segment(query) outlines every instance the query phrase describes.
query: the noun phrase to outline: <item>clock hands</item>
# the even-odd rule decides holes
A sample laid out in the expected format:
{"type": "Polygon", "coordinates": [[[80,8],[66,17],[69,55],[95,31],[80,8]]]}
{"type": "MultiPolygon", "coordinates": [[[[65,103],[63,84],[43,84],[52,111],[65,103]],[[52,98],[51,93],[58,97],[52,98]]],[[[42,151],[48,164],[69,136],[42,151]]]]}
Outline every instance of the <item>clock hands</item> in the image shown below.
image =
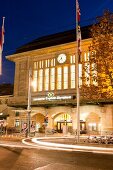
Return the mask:
{"type": "Polygon", "coordinates": [[[64,63],[66,60],[66,55],[65,54],[61,54],[57,57],[59,58],[57,59],[59,63],[64,63]]]}
{"type": "Polygon", "coordinates": [[[62,57],[61,56],[60,61],[62,61],[62,57]]]}

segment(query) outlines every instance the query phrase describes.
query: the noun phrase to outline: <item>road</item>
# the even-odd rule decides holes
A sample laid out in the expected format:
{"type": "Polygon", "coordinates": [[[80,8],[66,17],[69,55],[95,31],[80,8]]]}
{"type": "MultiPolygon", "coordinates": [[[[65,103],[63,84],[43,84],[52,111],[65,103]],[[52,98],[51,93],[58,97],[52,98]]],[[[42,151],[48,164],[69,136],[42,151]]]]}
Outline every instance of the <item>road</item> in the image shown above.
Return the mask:
{"type": "Polygon", "coordinates": [[[93,153],[89,153],[60,151],[48,150],[24,148],[16,148],[4,147],[0,147],[0,170],[113,170],[113,155],[109,155],[93,153]]]}

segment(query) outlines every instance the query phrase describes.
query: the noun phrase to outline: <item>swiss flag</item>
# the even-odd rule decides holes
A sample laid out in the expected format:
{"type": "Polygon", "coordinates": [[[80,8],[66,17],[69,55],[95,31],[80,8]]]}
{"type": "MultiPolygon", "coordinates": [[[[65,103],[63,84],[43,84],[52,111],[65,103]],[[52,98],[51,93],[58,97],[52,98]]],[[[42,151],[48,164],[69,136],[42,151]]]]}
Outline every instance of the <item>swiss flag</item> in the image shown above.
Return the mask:
{"type": "Polygon", "coordinates": [[[80,14],[81,16],[79,5],[78,0],[76,0],[77,8],[76,6],[77,12],[77,19],[79,23],[80,21],[80,14]]]}

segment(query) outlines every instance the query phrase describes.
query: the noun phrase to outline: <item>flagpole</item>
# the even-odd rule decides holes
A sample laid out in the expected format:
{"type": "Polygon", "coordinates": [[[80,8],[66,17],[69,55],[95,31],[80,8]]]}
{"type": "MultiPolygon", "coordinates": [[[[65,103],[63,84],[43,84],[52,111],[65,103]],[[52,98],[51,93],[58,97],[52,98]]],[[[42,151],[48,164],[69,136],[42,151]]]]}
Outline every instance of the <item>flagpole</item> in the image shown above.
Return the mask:
{"type": "Polygon", "coordinates": [[[80,104],[80,100],[79,87],[79,56],[78,51],[79,51],[78,47],[79,49],[78,44],[78,0],[76,0],[76,43],[77,41],[76,45],[77,43],[76,48],[76,91],[77,105],[77,111],[76,109],[77,113],[77,142],[79,142],[80,138],[80,107],[79,109],[80,104]]]}
{"type": "Polygon", "coordinates": [[[2,24],[1,37],[1,46],[0,59],[0,75],[2,75],[2,54],[4,41],[4,25],[5,17],[3,17],[2,24]]]}
{"type": "Polygon", "coordinates": [[[3,33],[4,31],[4,27],[5,17],[3,17],[2,28],[3,33]]]}
{"type": "Polygon", "coordinates": [[[4,38],[4,27],[5,17],[3,17],[2,26],[2,52],[3,50],[4,38]]]}
{"type": "Polygon", "coordinates": [[[28,116],[28,137],[30,137],[30,133],[31,121],[31,68],[29,68],[28,73],[28,104],[27,108],[28,116]]]}

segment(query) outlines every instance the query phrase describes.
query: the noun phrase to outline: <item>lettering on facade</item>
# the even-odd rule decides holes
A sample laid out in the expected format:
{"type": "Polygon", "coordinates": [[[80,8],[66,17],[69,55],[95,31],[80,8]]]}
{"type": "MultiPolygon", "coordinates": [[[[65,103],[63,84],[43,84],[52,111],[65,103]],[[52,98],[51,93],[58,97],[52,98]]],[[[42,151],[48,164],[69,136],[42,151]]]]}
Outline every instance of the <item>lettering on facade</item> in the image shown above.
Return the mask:
{"type": "Polygon", "coordinates": [[[73,97],[71,96],[55,96],[51,97],[45,96],[47,97],[41,97],[35,98],[37,97],[33,98],[33,101],[37,101],[48,100],[60,100],[71,99],[73,97]]]}

